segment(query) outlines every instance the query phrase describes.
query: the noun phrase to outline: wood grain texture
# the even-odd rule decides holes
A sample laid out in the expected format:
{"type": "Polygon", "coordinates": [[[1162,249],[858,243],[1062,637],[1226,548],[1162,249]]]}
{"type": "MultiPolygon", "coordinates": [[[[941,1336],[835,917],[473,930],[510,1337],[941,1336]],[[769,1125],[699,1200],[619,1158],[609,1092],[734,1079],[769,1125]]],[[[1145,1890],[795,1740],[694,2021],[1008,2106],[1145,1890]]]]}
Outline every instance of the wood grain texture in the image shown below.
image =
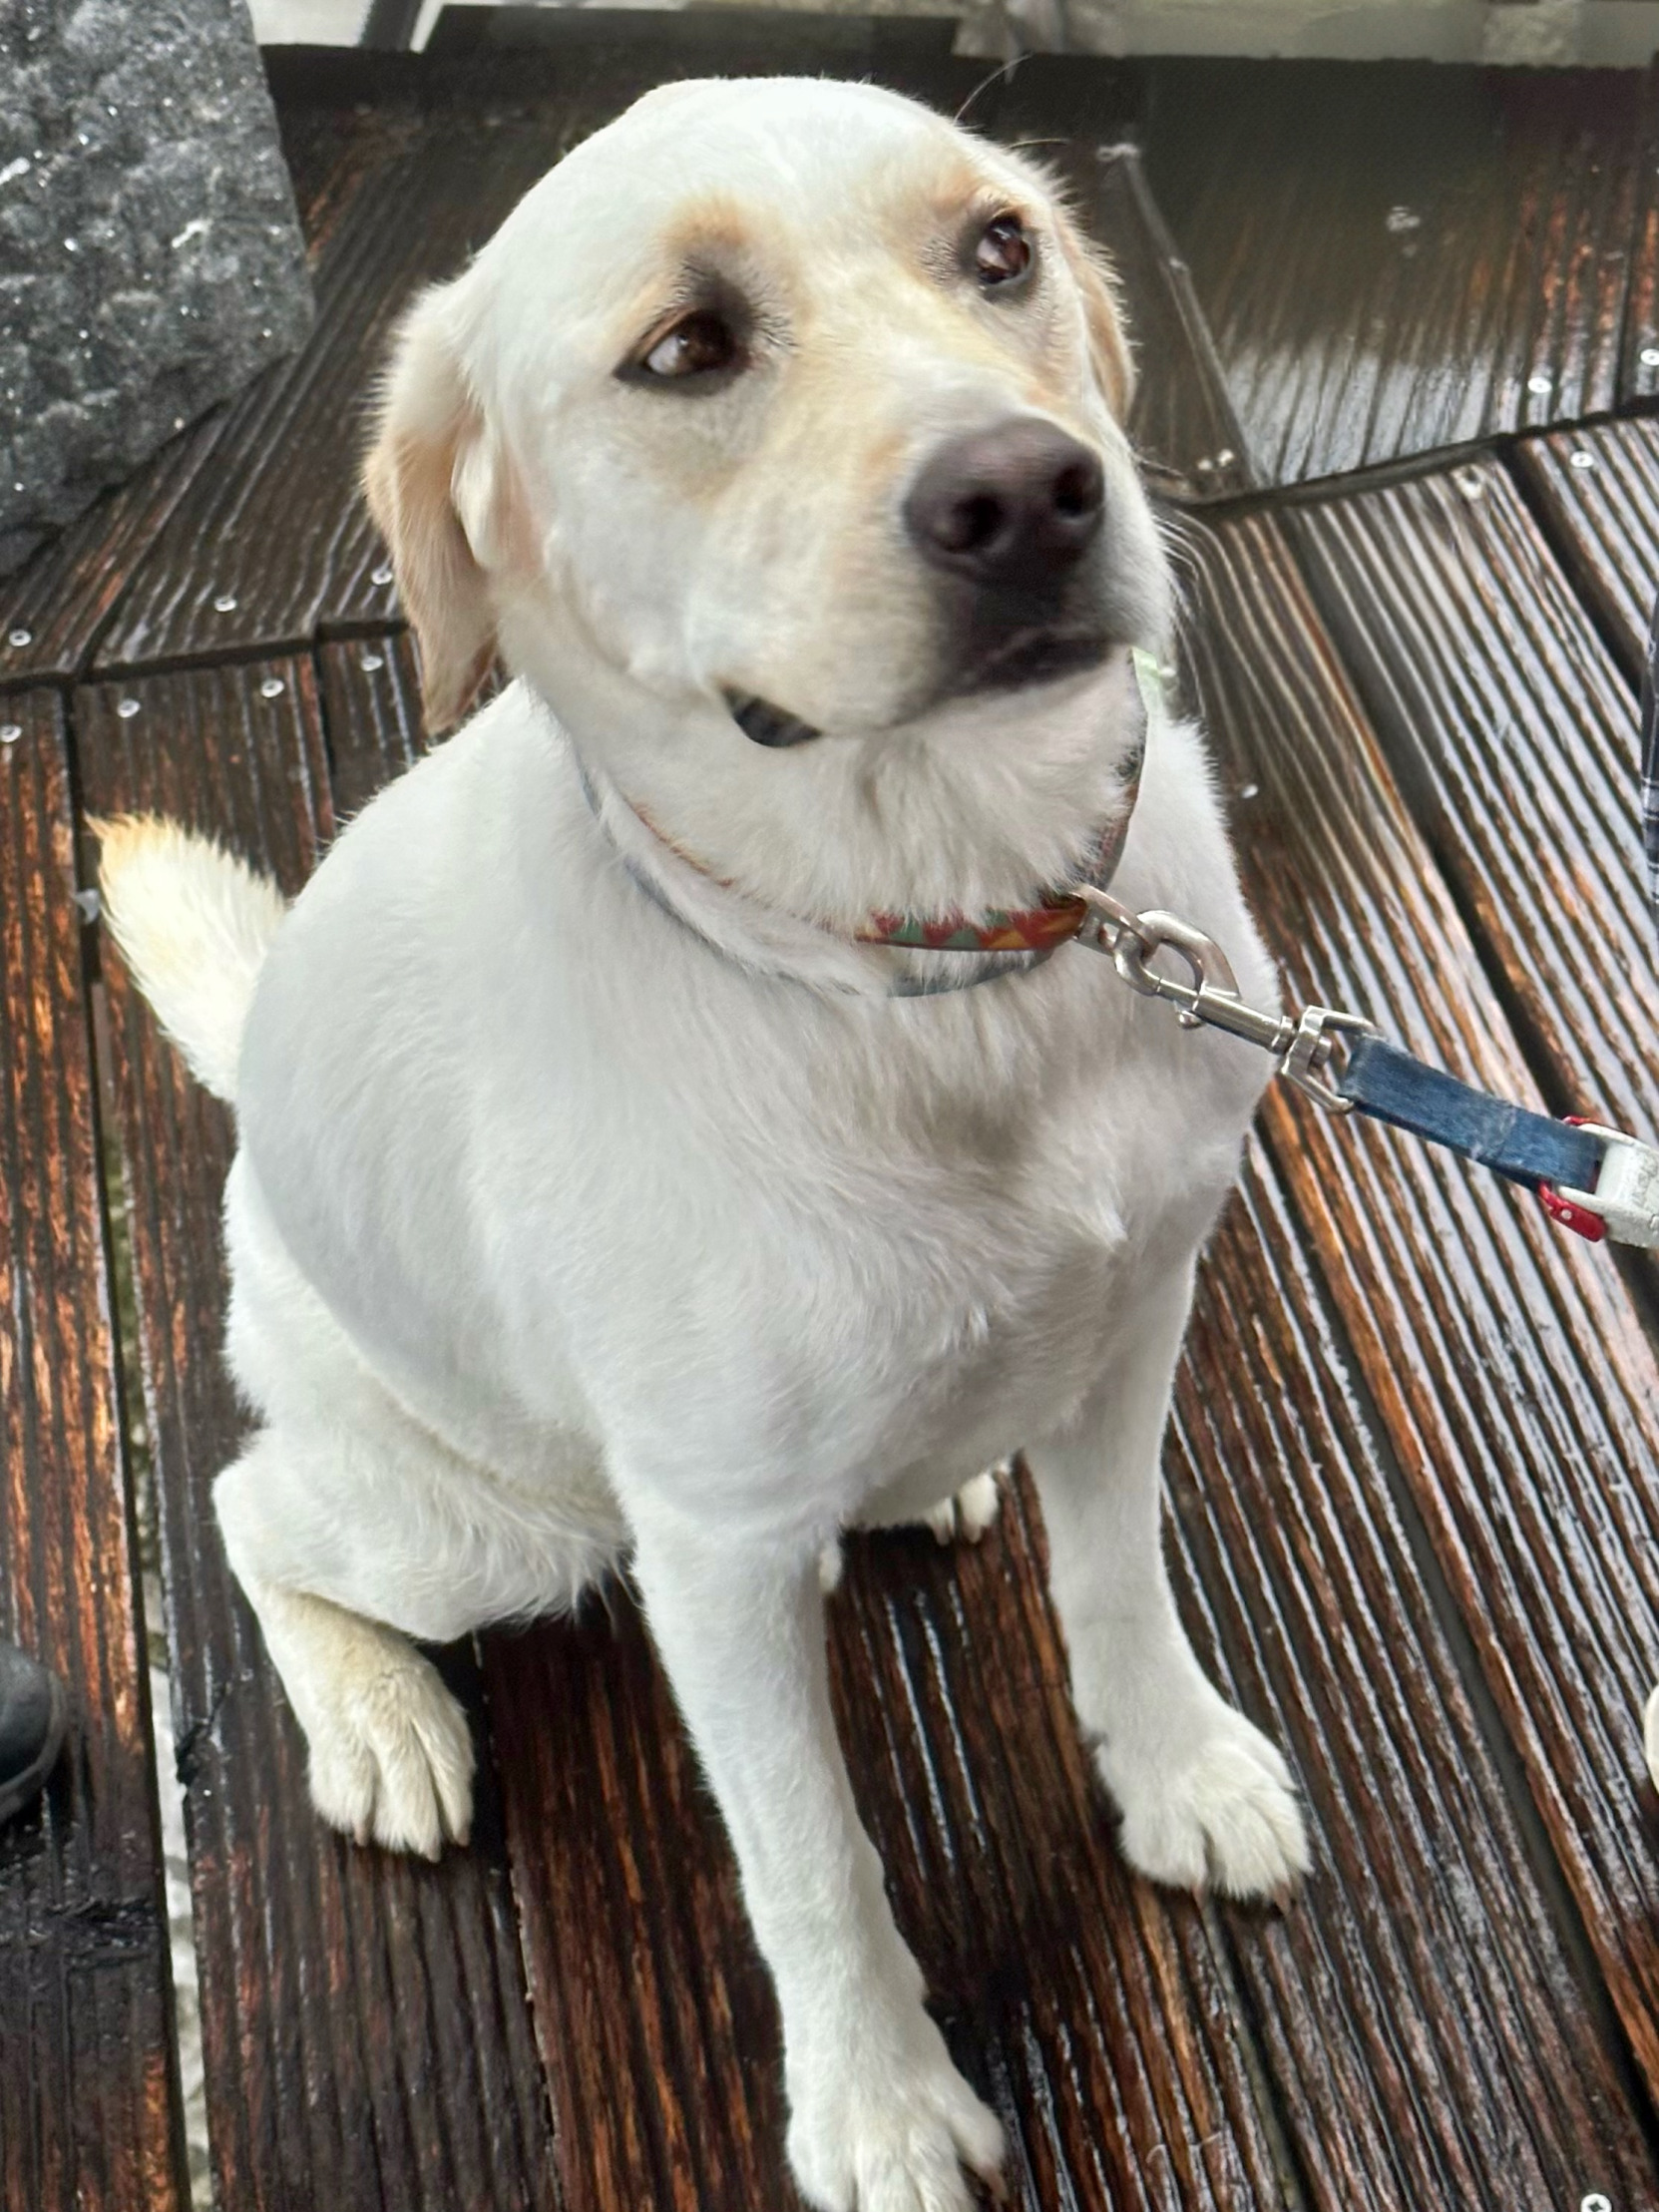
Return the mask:
{"type": "Polygon", "coordinates": [[[1291,484],[1612,408],[1619,395],[1619,367],[1643,237],[1642,198],[1655,162],[1655,105],[1650,81],[1638,72],[1485,70],[1414,63],[1181,61],[1153,65],[1147,129],[1147,171],[1156,199],[1185,253],[1261,480],[1291,484]]]}
{"type": "Polygon", "coordinates": [[[1289,524],[1315,590],[1449,883],[1495,969],[1557,1107],[1646,1133],[1659,1124],[1659,971],[1638,820],[1636,703],[1500,466],[1488,462],[1299,512],[1289,524]]]}
{"type": "MultiPolygon", "coordinates": [[[[837,1712],[861,1807],[882,1852],[901,1925],[922,1961],[957,2060],[1009,2122],[1018,2205],[1239,2212],[1281,2203],[1214,1929],[1188,1902],[1167,1900],[1125,1875],[1077,1738],[1034,1523],[1019,1504],[983,1550],[942,1554],[931,1536],[857,1541],[831,1614],[837,1712]]],[[[729,1851],[634,1607],[621,1591],[580,1620],[485,1642],[489,1709],[543,2057],[556,2109],[562,2181],[570,2212],[780,2208],[796,2203],[783,2163],[783,2109],[774,2001],[742,1912],[729,1851]]],[[[375,779],[418,753],[411,655],[401,642],[336,644],[319,656],[336,787],[361,804],[375,779]]]]}
{"type": "Polygon", "coordinates": [[[177,2078],[171,2051],[172,2001],[140,1597],[122,1442],[108,1261],[99,1188],[95,1097],[76,885],[66,732],[57,695],[37,689],[5,700],[0,741],[0,1635],[39,1656],[65,1680],[71,1710],[69,1743],[42,1800],[0,1829],[0,2204],[25,2212],[178,2212],[184,2197],[177,2078]]]}
{"type": "Polygon", "coordinates": [[[1218,1677],[1287,1752],[1307,1797],[1317,1867],[1311,1882],[1279,1917],[1229,1911],[1240,1977],[1311,2206],[1398,2212],[1422,2206],[1576,2206],[1593,2188],[1630,2207],[1659,2201],[1659,2174],[1595,1981],[1557,1925],[1550,1887],[1531,1864],[1530,1808],[1510,1804],[1501,1754],[1460,1670],[1467,1642],[1441,1614],[1445,1588],[1425,1559],[1417,1514],[1400,1489],[1276,1173],[1258,1142],[1250,1150],[1243,1186],[1204,1262],[1166,1459],[1177,1584],[1201,1649],[1219,1648],[1218,1677]]]}
{"type": "Polygon", "coordinates": [[[1659,422],[1648,418],[1580,428],[1522,442],[1514,449],[1513,464],[1547,524],[1574,585],[1593,610],[1628,678],[1639,679],[1659,589],[1659,422]]]}
{"type": "Polygon", "coordinates": [[[1253,483],[1242,431],[1187,269],[1153,202],[1133,135],[1144,126],[1145,72],[1142,67],[1075,56],[1029,56],[988,87],[969,109],[969,120],[1057,171],[1086,229],[1108,252],[1122,288],[1139,374],[1129,427],[1152,487],[1170,498],[1199,502],[1238,493],[1253,483]]]}
{"type": "MultiPolygon", "coordinates": [[[[1417,1141],[1360,1120],[1336,1122],[1276,1086],[1263,1112],[1274,1156],[1481,1669],[1639,2063],[1651,2084],[1659,2080],[1659,1825],[1640,1750],[1640,1709],[1659,1672],[1659,1505],[1652,1474],[1659,1440],[1659,1371],[1620,1281],[1605,1258],[1555,1229],[1530,1198],[1417,1141]]],[[[1187,524],[1195,588],[1190,672],[1236,801],[1247,888],[1295,997],[1363,1011],[1412,1050],[1523,1105],[1542,1103],[1450,896],[1388,773],[1380,746],[1303,586],[1281,525],[1262,516],[1209,531],[1187,524]]]]}
{"type": "MultiPolygon", "coordinates": [[[[305,1793],[302,1744],[223,1559],[210,1510],[211,1480],[235,1454],[244,1426],[218,1355],[224,1296],[217,1204],[232,1145],[229,1115],[187,1078],[112,954],[106,964],[123,1155],[130,1192],[148,1416],[158,1477],[176,1733],[187,1794],[212,2158],[220,2203],[245,2212],[310,2212],[329,2204],[367,2212],[543,2212],[560,2204],[548,2113],[525,1993],[499,1815],[485,1758],[474,1847],[436,1867],[352,1848],[317,1823],[305,1793]]],[[[92,811],[154,808],[215,834],[296,890],[334,823],[311,664],[288,660],[88,687],[76,696],[83,790],[92,811]]],[[[451,1663],[457,1688],[477,1705],[464,1654],[451,1663]]]]}
{"type": "Polygon", "coordinates": [[[367,52],[359,48],[267,47],[261,57],[277,120],[280,140],[308,249],[314,263],[327,243],[361,182],[406,152],[420,134],[424,107],[422,91],[431,74],[410,54],[367,52]]]}
{"type": "MultiPolygon", "coordinates": [[[[1629,285],[1625,308],[1618,395],[1621,406],[1659,396],[1659,165],[1649,158],[1640,161],[1637,172],[1638,202],[1636,219],[1627,249],[1629,285]]],[[[1659,74],[1650,62],[1648,75],[1650,100],[1659,88],[1659,74]]]]}
{"type": "Polygon", "coordinates": [[[217,443],[223,424],[222,411],[215,411],[182,433],[118,489],[106,494],[15,574],[0,580],[0,692],[14,685],[75,676],[87,663],[98,633],[121,594],[137,561],[165,524],[217,443]]]}
{"type": "Polygon", "coordinates": [[[324,646],[316,654],[324,725],[327,735],[331,786],[336,822],[340,827],[362,809],[383,785],[405,771],[429,748],[423,724],[418,662],[410,634],[402,630],[324,646]]]}

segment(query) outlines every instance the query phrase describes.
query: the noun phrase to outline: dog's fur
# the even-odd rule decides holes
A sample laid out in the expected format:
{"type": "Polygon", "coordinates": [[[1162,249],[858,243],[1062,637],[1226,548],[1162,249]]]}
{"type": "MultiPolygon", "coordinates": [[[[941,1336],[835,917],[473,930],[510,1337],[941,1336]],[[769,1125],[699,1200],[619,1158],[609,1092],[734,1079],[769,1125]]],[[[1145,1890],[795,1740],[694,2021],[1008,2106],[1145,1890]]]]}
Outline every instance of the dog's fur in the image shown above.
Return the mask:
{"type": "MultiPolygon", "coordinates": [[[[1158,1454],[1198,1248],[1233,1177],[1264,1064],[1243,1045],[1185,1031],[1083,948],[942,995],[895,995],[979,958],[856,945],[866,915],[1019,906],[1075,871],[1122,808],[1140,720],[1123,645],[1166,646],[1168,572],[1123,429],[1131,369],[1109,283],[1033,168],[874,88],[781,81],[681,86],[649,96],[535,189],[465,275],[415,304],[400,337],[366,481],[418,635],[432,718],[458,714],[498,644],[518,680],[350,825],[290,911],[233,861],[153,822],[108,825],[102,880],[114,935],[198,1075],[237,1106],[241,1143],[226,1193],[230,1363],[261,1427],[215,1493],[226,1548],[307,1737],[318,1810],[357,1837],[430,1853],[467,1835],[472,1760],[465,1719],[413,1642],[565,1607],[626,1556],[728,1828],[783,2011],[794,2171],[809,2202],[841,2212],[955,2212],[1001,2158],[1000,2126],[950,2064],[852,1803],[826,1696],[819,1556],[846,1526],[990,1512],[983,1468],[1022,1446],[1040,1494],[1078,1712],[1136,1868],[1169,1883],[1278,1893],[1306,1866],[1303,1828],[1280,1756],[1202,1677],[1159,1562],[1158,1454]],[[1117,644],[1092,671],[997,692],[962,682],[959,611],[898,520],[920,466],[952,435],[1035,415],[1085,442],[1104,462],[1106,519],[1090,587],[1117,644]],[[747,367],[698,394],[616,372],[708,286],[746,303],[747,367]],[[1037,277],[1007,299],[977,289],[961,240],[1011,207],[1037,243],[1037,277]],[[732,689],[775,699],[825,734],[782,751],[751,743],[726,708],[732,689]]],[[[1275,980],[1243,905],[1196,733],[1158,715],[1116,888],[1132,905],[1176,908],[1227,945],[1249,997],[1271,1000],[1275,980]]]]}

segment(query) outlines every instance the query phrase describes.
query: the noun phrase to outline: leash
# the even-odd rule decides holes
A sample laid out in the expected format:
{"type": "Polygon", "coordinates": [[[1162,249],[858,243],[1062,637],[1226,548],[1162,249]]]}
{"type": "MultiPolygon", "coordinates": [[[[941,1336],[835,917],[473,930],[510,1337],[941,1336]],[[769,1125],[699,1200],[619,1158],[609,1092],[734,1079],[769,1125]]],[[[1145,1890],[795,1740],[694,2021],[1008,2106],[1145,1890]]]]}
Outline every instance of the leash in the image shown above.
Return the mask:
{"type": "Polygon", "coordinates": [[[1534,1192],[1553,1219],[1591,1242],[1605,1239],[1649,1249],[1659,1247],[1659,1150],[1621,1131],[1577,1118],[1558,1121],[1477,1090],[1404,1052],[1362,1016],[1314,1004],[1293,1015],[1272,1014],[1243,1001],[1230,962],[1213,938],[1161,909],[1137,914],[1107,892],[1085,887],[1078,891],[1089,917],[1075,941],[1110,957],[1119,976],[1137,993],[1172,1004],[1183,1026],[1215,1028],[1267,1051],[1279,1062],[1276,1073],[1325,1110],[1343,1116],[1356,1110],[1459,1154],[1534,1192]],[[1155,971],[1151,960],[1166,949],[1187,965],[1185,979],[1155,971]]]}
{"type": "MultiPolygon", "coordinates": [[[[1533,1192],[1553,1219],[1587,1240],[1659,1248],[1659,1149],[1605,1125],[1573,1116],[1558,1121],[1476,1089],[1405,1052],[1360,1015],[1313,1005],[1285,1017],[1252,1007],[1241,998],[1233,970],[1219,945],[1196,927],[1161,909],[1135,913],[1103,888],[1084,883],[1074,892],[1088,912],[1075,941],[1110,957],[1121,979],[1138,993],[1173,1005],[1184,1027],[1212,1026],[1269,1052],[1278,1062],[1276,1073],[1326,1111],[1342,1116],[1357,1111],[1451,1150],[1533,1192]],[[1186,979],[1156,972],[1150,962],[1165,949],[1186,963],[1186,979]]],[[[1644,695],[1644,824],[1650,863],[1659,896],[1659,718],[1652,670],[1659,656],[1658,615],[1644,695]]],[[[1161,677],[1150,656],[1135,653],[1135,671],[1151,717],[1161,677]]]]}

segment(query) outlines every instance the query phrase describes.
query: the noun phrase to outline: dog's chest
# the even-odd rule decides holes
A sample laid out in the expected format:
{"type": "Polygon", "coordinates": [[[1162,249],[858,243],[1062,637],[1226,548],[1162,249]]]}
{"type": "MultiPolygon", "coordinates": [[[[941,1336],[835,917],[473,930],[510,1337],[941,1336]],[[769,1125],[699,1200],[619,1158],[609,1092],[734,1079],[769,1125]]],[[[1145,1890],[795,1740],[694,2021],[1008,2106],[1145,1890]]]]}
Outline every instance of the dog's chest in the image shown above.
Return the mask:
{"type": "MultiPolygon", "coordinates": [[[[687,1371],[695,1411],[676,1431],[711,1443],[706,1481],[740,1489],[779,1473],[840,1514],[894,1483],[947,1487],[1060,1420],[1093,1381],[1145,1275],[1185,1259],[1234,1171],[1249,1090],[1199,1050],[1184,1083],[1174,1079],[1158,1025],[1103,1019],[1099,999],[1056,1012],[1050,1037],[1002,1037],[982,1023],[959,1051],[895,1056],[873,1076],[869,1061],[827,1053],[766,1141],[700,1164],[721,1186],[701,1211],[705,1239],[694,1260],[696,1323],[688,1332],[684,1299],[653,1322],[685,1355],[671,1387],[683,1407],[687,1371]]],[[[691,1252],[689,1236],[658,1239],[657,1255],[691,1252]]]]}

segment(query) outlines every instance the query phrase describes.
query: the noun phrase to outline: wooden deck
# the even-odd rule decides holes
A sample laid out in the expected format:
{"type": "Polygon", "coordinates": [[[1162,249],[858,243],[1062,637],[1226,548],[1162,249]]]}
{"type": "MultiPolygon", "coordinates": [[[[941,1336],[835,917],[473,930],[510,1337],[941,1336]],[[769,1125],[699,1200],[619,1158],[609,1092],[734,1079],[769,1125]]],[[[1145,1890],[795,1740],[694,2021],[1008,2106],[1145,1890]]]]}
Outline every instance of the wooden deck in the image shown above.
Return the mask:
{"type": "MultiPolygon", "coordinates": [[[[775,2018],[717,1823],[628,1600],[446,1660],[477,1721],[483,1793],[473,1848],[432,1869],[345,1847],[308,1812],[300,1742],[218,1551],[207,1500],[241,1423],[217,1357],[227,1115],[187,1081],[74,901],[90,877],[83,813],[156,806],[216,832],[297,888],[335,828],[421,747],[412,655],[353,479],[363,392],[391,317],[413,284],[451,270],[563,150],[661,76],[791,68],[877,76],[1056,158],[1121,263],[1143,352],[1137,434],[1180,531],[1188,597],[1182,679],[1207,716],[1252,897],[1296,993],[1367,1010],[1412,1047],[1513,1097],[1651,1131],[1659,1121],[1659,962],[1638,864],[1635,675],[1659,561],[1659,95],[1655,80],[1369,65],[1034,61],[992,84],[930,24],[732,15],[449,18],[426,57],[282,57],[275,85],[318,279],[311,347],[169,450],[0,592],[0,1623],[68,1674],[77,1733],[43,1810],[0,1833],[0,2209],[174,2212],[186,2202],[132,1498],[141,1414],[157,1483],[176,1744],[187,1798],[214,2180],[222,2212],[788,2212],[775,2018]],[[137,1337],[118,1342],[111,1222],[130,1218],[137,1337]]],[[[1380,1128],[1333,1123],[1276,1093],[1205,1271],[1167,1455],[1170,1553],[1183,1608],[1217,1678],[1286,1748],[1308,1798],[1318,1870],[1284,1914],[1196,1904],[1128,1878],[1075,1736],[1028,1491],[979,1551],[859,1540],[832,1615],[835,1692],[857,1793],[958,2062],[1008,2120],[1022,2212],[1601,2212],[1659,2208],[1659,1812],[1640,1757],[1639,1709],[1659,1670],[1659,1275],[1565,1237],[1528,1198],[1380,1128]]]]}

